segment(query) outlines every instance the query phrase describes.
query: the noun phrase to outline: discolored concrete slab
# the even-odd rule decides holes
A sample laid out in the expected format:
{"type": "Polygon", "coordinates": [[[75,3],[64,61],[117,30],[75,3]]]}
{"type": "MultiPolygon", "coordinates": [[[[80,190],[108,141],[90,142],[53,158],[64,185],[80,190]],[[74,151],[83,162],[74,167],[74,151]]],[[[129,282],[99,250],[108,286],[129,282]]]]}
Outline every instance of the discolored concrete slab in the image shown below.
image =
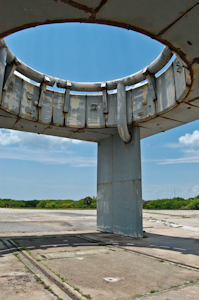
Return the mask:
{"type": "Polygon", "coordinates": [[[113,245],[122,247],[126,249],[141,253],[158,257],[162,259],[166,259],[174,261],[180,263],[184,263],[188,265],[193,265],[199,268],[199,236],[190,237],[188,236],[181,237],[184,231],[178,228],[166,228],[162,226],[164,228],[159,228],[159,231],[157,233],[157,228],[148,229],[145,233],[146,238],[142,239],[134,239],[130,237],[125,237],[118,235],[103,233],[89,233],[84,235],[84,237],[104,243],[109,243],[113,245]]]}
{"type": "Polygon", "coordinates": [[[191,284],[191,285],[169,291],[168,291],[161,293],[154,294],[148,297],[146,297],[150,300],[188,300],[198,300],[199,298],[199,284],[191,284]]]}
{"type": "Polygon", "coordinates": [[[36,281],[35,277],[12,253],[10,253],[8,249],[0,241],[0,300],[14,300],[12,299],[19,300],[25,299],[38,300],[38,299],[45,300],[54,300],[58,298],[51,294],[48,290],[44,289],[44,286],[36,281]]]}
{"type": "Polygon", "coordinates": [[[57,231],[61,232],[64,231],[89,230],[95,230],[96,226],[96,210],[49,210],[35,209],[37,210],[29,209],[10,209],[0,208],[0,232],[3,234],[12,234],[12,232],[16,233],[41,232],[43,233],[48,232],[53,232],[57,231]]]}
{"type": "MultiPolygon", "coordinates": [[[[144,211],[144,239],[138,239],[96,231],[96,211],[28,210],[0,209],[0,220],[5,223],[1,228],[0,237],[14,240],[29,251],[36,263],[43,265],[49,274],[55,274],[64,281],[92,299],[97,300],[108,299],[113,300],[135,299],[139,295],[143,295],[136,299],[148,298],[154,300],[198,299],[199,280],[199,238],[198,225],[199,211],[144,211]],[[192,265],[192,269],[184,267],[178,264],[192,265]],[[168,260],[175,262],[176,264],[168,262],[168,260]]],[[[18,273],[27,272],[22,263],[17,260],[1,242],[0,245],[0,284],[6,285],[4,274],[10,273],[10,280],[17,289],[12,289],[11,296],[14,300],[20,294],[22,299],[33,299],[26,292],[25,287],[40,299],[45,299],[47,291],[41,285],[37,292],[42,294],[35,293],[34,276],[27,281],[18,273]],[[14,262],[20,265],[17,272],[14,262]],[[14,290],[19,291],[15,298],[14,290]],[[5,266],[1,266],[4,258],[5,266]]],[[[6,300],[9,295],[4,294],[6,300]]]]}
{"type": "Polygon", "coordinates": [[[178,267],[174,265],[125,251],[120,249],[111,248],[111,251],[104,253],[99,252],[95,255],[82,255],[82,259],[80,260],[75,257],[64,259],[47,259],[42,262],[54,272],[64,278],[72,286],[80,289],[85,294],[89,294],[92,299],[100,300],[109,299],[124,299],[141,295],[150,294],[151,290],[160,291],[192,281],[196,281],[199,277],[199,273],[194,271],[178,267]]]}

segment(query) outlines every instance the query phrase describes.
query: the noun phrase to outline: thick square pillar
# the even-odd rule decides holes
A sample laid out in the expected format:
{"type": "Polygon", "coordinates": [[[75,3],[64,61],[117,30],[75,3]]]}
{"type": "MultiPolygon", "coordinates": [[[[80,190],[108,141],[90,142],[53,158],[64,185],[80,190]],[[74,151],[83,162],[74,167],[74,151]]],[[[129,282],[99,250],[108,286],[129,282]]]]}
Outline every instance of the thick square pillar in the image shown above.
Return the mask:
{"type": "Polygon", "coordinates": [[[128,131],[132,134],[132,139],[127,145],[123,142],[118,134],[103,140],[98,145],[98,164],[97,187],[97,229],[104,232],[110,232],[133,237],[143,237],[142,220],[142,200],[141,177],[141,166],[140,143],[140,131],[139,127],[135,126],[128,131]]]}

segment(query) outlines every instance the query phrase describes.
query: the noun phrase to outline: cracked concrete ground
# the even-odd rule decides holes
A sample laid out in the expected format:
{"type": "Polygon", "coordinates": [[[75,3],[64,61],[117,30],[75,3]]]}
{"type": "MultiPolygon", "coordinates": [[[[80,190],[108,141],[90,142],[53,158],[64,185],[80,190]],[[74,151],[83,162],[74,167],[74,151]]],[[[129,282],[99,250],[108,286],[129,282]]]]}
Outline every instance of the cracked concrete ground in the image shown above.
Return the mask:
{"type": "MultiPolygon", "coordinates": [[[[67,284],[79,294],[80,299],[105,300],[147,298],[154,300],[199,299],[199,234],[198,230],[199,211],[144,211],[143,215],[145,234],[143,239],[138,239],[100,232],[96,231],[96,211],[92,210],[87,211],[41,210],[22,210],[0,209],[0,240],[11,240],[22,246],[25,251],[38,266],[42,266],[47,272],[67,284]]],[[[1,241],[0,256],[0,299],[59,299],[35,279],[35,275],[30,272],[16,256],[9,252],[5,245],[1,241]]]]}
{"type": "Polygon", "coordinates": [[[39,300],[37,299],[46,300],[53,300],[58,299],[46,290],[43,285],[38,282],[35,277],[17,258],[17,257],[10,253],[6,246],[0,241],[0,296],[0,300],[9,300],[13,299],[18,300],[24,299],[39,300]]]}

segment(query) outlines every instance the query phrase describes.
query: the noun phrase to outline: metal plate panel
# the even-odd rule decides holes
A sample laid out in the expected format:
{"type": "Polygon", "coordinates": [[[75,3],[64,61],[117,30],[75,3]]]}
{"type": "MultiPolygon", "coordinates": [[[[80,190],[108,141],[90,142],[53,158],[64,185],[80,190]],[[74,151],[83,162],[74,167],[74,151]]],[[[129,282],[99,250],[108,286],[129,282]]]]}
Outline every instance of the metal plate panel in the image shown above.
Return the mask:
{"type": "Polygon", "coordinates": [[[142,127],[140,127],[140,139],[143,139],[150,136],[154,135],[156,133],[153,133],[150,129],[142,127]]]}
{"type": "Polygon", "coordinates": [[[99,142],[98,147],[98,161],[97,176],[97,180],[98,184],[103,184],[112,182],[113,177],[112,179],[113,173],[112,175],[113,169],[113,157],[112,159],[113,151],[113,137],[109,137],[99,142]]]}
{"type": "Polygon", "coordinates": [[[142,222],[142,197],[141,184],[141,180],[128,181],[122,182],[113,182],[113,232],[119,234],[136,237],[143,237],[142,222]]]}
{"type": "Polygon", "coordinates": [[[82,140],[96,142],[98,142],[104,139],[105,139],[111,135],[109,135],[103,134],[88,130],[84,129],[85,130],[79,130],[72,135],[71,138],[82,140]]]}
{"type": "Polygon", "coordinates": [[[53,109],[53,124],[57,126],[63,126],[64,124],[64,115],[63,111],[64,101],[64,93],[56,92],[54,92],[54,96],[53,109]]]}
{"type": "Polygon", "coordinates": [[[19,119],[15,125],[14,125],[13,129],[21,131],[31,132],[36,133],[43,133],[43,132],[47,127],[48,125],[43,124],[36,122],[31,121],[24,119],[19,119]]]}
{"type": "Polygon", "coordinates": [[[28,82],[24,81],[23,80],[23,85],[21,98],[20,113],[19,112],[20,117],[31,120],[36,121],[38,120],[38,109],[34,104],[34,102],[38,102],[39,96],[39,87],[28,82]]]}
{"type": "Polygon", "coordinates": [[[177,57],[173,63],[173,68],[175,84],[176,96],[176,101],[182,101],[188,91],[186,84],[185,67],[184,69],[183,64],[180,58],[177,57]]]}
{"type": "Polygon", "coordinates": [[[112,216],[112,207],[113,203],[112,192],[112,183],[107,183],[109,184],[98,184],[97,187],[97,229],[103,231],[108,232],[112,232],[112,227],[113,223],[112,216]]]}
{"type": "Polygon", "coordinates": [[[113,182],[118,181],[124,181],[128,180],[141,179],[141,175],[140,154],[140,140],[139,127],[135,127],[129,128],[129,132],[130,132],[132,136],[132,140],[127,144],[124,143],[121,139],[119,135],[119,134],[114,135],[113,138],[113,182]]]}
{"type": "MultiPolygon", "coordinates": [[[[12,1],[8,0],[6,2],[2,0],[0,4],[1,8],[1,16],[5,16],[5,18],[1,18],[0,26],[1,30],[6,32],[14,28],[19,28],[25,24],[30,27],[31,22],[34,26],[36,24],[38,25],[42,23],[48,23],[54,20],[56,21],[60,19],[64,21],[74,19],[78,20],[78,19],[82,20],[82,18],[88,18],[91,14],[81,9],[72,6],[68,4],[63,1],[57,1],[41,0],[43,1],[37,0],[32,1],[28,0],[24,1],[18,0],[12,1]]],[[[97,4],[96,0],[93,4],[97,4]]]]}
{"type": "Polygon", "coordinates": [[[114,134],[118,133],[118,129],[116,128],[104,128],[98,129],[96,128],[92,130],[90,128],[89,131],[93,131],[99,133],[110,135],[114,135],[114,134]]]}
{"type": "Polygon", "coordinates": [[[176,20],[182,13],[197,3],[197,1],[191,0],[190,1],[182,0],[180,2],[180,8],[179,6],[179,2],[170,0],[164,1],[152,0],[154,1],[137,1],[127,0],[123,1],[119,0],[109,0],[101,9],[97,15],[97,19],[102,20],[113,20],[118,23],[119,21],[123,24],[130,24],[138,28],[145,29],[156,34],[176,20]]]}
{"type": "Polygon", "coordinates": [[[190,101],[191,104],[195,106],[199,107],[199,99],[197,99],[193,101],[190,101]]]}
{"type": "Polygon", "coordinates": [[[108,94],[108,111],[109,113],[107,115],[106,126],[109,127],[113,127],[117,126],[117,94],[115,93],[111,93],[113,94],[108,94]]]}
{"type": "Polygon", "coordinates": [[[174,120],[179,121],[185,123],[192,122],[190,121],[198,120],[199,118],[199,108],[191,106],[187,104],[183,103],[180,104],[180,105],[173,110],[165,114],[164,113],[164,117],[174,120]]]}
{"type": "Polygon", "coordinates": [[[142,132],[141,138],[143,138],[159,133],[171,129],[184,124],[181,122],[176,121],[167,119],[160,116],[146,122],[140,123],[141,127],[141,134],[142,132]],[[143,129],[146,128],[146,130],[143,129]]]}
{"type": "Polygon", "coordinates": [[[172,45],[177,48],[180,49],[181,53],[186,53],[186,59],[187,59],[191,62],[194,58],[198,57],[199,41],[198,37],[197,39],[196,37],[197,33],[197,29],[199,28],[199,5],[197,5],[197,6],[187,13],[172,26],[163,34],[162,33],[161,38],[164,40],[172,41],[172,45]]]}
{"type": "Polygon", "coordinates": [[[146,109],[147,101],[148,89],[146,84],[139,87],[132,89],[133,107],[133,117],[134,121],[137,121],[142,120],[142,119],[147,117],[147,107],[146,109]]]}
{"type": "Polygon", "coordinates": [[[46,124],[51,124],[52,118],[52,106],[54,94],[54,92],[50,90],[46,90],[45,95],[43,101],[42,107],[39,108],[39,122],[46,124]]]}
{"type": "Polygon", "coordinates": [[[43,132],[43,134],[48,135],[64,137],[68,138],[77,130],[75,129],[67,128],[63,127],[59,127],[50,125],[50,126],[47,127],[43,132]]]}
{"type": "Polygon", "coordinates": [[[167,70],[156,79],[156,86],[157,100],[158,110],[157,108],[158,113],[162,114],[165,111],[169,109],[173,106],[177,104],[175,100],[176,100],[175,95],[175,87],[174,80],[173,69],[172,64],[167,70]]]}
{"type": "Polygon", "coordinates": [[[22,85],[23,80],[15,75],[12,76],[14,77],[12,77],[7,90],[3,92],[2,98],[2,102],[1,107],[7,111],[16,115],[18,115],[19,114],[20,102],[21,97],[22,85]]]}
{"type": "Polygon", "coordinates": [[[87,127],[90,128],[98,128],[105,127],[105,116],[103,112],[103,102],[102,95],[88,95],[87,98],[87,127]]]}
{"type": "Polygon", "coordinates": [[[77,128],[81,128],[85,127],[85,123],[86,105],[86,96],[80,95],[70,95],[70,99],[69,112],[66,114],[65,121],[66,126],[77,128]]]}
{"type": "Polygon", "coordinates": [[[1,109],[0,110],[0,116],[6,116],[10,118],[15,118],[16,120],[17,116],[7,112],[1,109]]]}
{"type": "Polygon", "coordinates": [[[11,118],[2,116],[0,116],[0,128],[3,128],[12,129],[16,122],[16,119],[15,118],[11,118]]]}
{"type": "Polygon", "coordinates": [[[147,83],[140,86],[141,87],[136,87],[132,89],[133,105],[133,119],[135,122],[140,121],[144,119],[155,115],[156,114],[155,103],[152,98],[152,96],[149,90],[148,85],[147,83]]]}

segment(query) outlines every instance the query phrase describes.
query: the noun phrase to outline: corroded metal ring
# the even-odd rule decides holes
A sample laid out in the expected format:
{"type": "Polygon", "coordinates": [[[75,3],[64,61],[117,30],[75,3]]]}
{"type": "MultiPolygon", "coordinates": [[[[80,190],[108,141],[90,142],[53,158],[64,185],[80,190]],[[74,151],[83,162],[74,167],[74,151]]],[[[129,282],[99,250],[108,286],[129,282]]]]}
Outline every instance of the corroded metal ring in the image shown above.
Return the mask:
{"type": "Polygon", "coordinates": [[[150,74],[154,74],[161,70],[169,61],[173,54],[169,48],[165,46],[163,50],[159,56],[151,63],[143,69],[131,75],[122,78],[104,82],[75,82],[61,79],[44,74],[37,71],[27,65],[18,59],[12,52],[8,47],[4,39],[0,39],[0,48],[7,48],[7,62],[11,64],[15,64],[17,71],[30,79],[39,83],[45,82],[47,85],[52,86],[56,83],[57,87],[62,88],[69,88],[70,90],[77,91],[98,92],[96,91],[111,90],[116,89],[118,84],[121,82],[126,86],[130,86],[134,84],[138,83],[146,79],[146,71],[150,74]]]}

